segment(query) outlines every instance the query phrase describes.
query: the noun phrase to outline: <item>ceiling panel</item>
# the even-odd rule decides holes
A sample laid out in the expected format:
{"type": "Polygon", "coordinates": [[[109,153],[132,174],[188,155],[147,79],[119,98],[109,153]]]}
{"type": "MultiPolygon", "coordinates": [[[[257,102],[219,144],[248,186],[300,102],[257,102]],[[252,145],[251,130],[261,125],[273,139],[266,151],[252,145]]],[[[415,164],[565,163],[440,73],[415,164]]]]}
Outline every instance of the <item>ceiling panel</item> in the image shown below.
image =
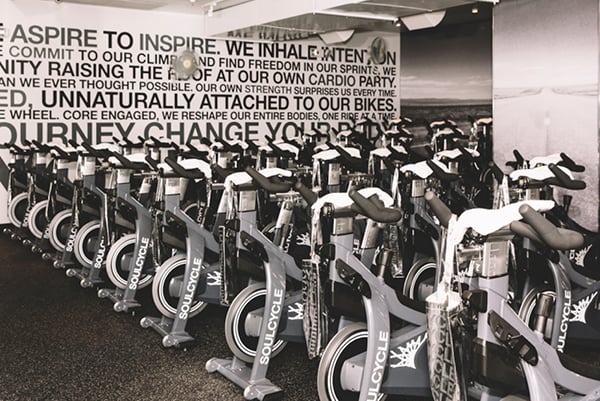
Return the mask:
{"type": "MultiPolygon", "coordinates": [[[[111,0],[40,0],[142,10],[172,12],[198,15],[204,20],[205,36],[226,36],[235,31],[239,37],[240,32],[271,31],[272,40],[299,38],[308,34],[348,30],[371,31],[398,31],[393,22],[396,18],[422,14],[476,2],[472,0],[286,0],[111,0]]],[[[487,2],[494,2],[498,0],[483,0],[487,2]]]]}
{"type": "Polygon", "coordinates": [[[443,0],[404,0],[400,1],[386,0],[370,0],[357,3],[350,3],[340,7],[336,7],[335,10],[350,12],[367,12],[383,14],[403,14],[403,15],[434,11],[472,2],[467,0],[457,0],[453,1],[443,0]]]}
{"type": "Polygon", "coordinates": [[[212,6],[213,12],[222,10],[252,1],[253,0],[197,0],[193,1],[187,0],[41,0],[44,1],[50,1],[60,3],[68,3],[99,6],[141,10],[158,11],[179,13],[205,15],[212,6]]]}

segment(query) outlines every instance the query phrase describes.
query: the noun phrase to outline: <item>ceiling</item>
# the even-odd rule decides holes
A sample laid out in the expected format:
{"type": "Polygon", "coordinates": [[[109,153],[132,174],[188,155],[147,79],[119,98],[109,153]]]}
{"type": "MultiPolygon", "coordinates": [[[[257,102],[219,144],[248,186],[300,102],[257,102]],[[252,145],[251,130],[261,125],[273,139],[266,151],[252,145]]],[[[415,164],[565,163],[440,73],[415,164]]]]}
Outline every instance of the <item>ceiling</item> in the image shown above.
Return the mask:
{"type": "MultiPolygon", "coordinates": [[[[477,3],[473,0],[43,0],[50,1],[143,10],[195,14],[204,19],[204,36],[232,36],[255,38],[258,32],[272,40],[297,39],[306,36],[343,31],[384,31],[397,32],[399,28],[393,22],[401,17],[403,29],[419,29],[437,25],[445,16],[444,10],[463,5],[477,3]]],[[[500,0],[483,0],[478,3],[495,3],[500,0]]]]}

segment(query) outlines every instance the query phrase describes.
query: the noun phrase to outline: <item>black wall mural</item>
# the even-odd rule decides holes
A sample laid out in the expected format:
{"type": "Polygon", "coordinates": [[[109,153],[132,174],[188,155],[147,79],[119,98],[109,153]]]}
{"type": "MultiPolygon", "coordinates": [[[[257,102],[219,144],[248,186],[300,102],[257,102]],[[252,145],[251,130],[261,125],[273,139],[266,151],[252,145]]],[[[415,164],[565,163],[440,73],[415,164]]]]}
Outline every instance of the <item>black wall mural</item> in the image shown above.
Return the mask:
{"type": "MultiPolygon", "coordinates": [[[[449,9],[441,23],[434,28],[401,33],[401,112],[403,116],[410,117],[417,122],[424,120],[429,121],[442,118],[452,118],[468,134],[469,125],[468,116],[479,117],[490,116],[492,111],[492,30],[491,7],[487,5],[479,5],[477,14],[472,14],[472,6],[463,6],[449,9]]],[[[415,134],[424,133],[424,128],[414,127],[415,134]]]]}

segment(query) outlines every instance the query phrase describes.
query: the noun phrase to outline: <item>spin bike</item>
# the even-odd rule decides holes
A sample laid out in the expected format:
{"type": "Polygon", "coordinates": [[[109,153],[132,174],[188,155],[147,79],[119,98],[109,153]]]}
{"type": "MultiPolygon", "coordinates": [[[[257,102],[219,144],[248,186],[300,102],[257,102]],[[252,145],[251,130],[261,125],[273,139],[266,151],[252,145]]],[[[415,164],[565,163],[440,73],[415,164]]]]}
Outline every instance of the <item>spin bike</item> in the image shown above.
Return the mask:
{"type": "MultiPolygon", "coordinates": [[[[548,210],[554,205],[554,201],[526,201],[494,210],[476,209],[465,212],[457,218],[430,192],[427,197],[437,217],[448,229],[444,261],[444,272],[437,291],[428,298],[428,320],[430,331],[428,346],[432,391],[435,400],[465,400],[468,394],[482,400],[529,400],[533,401],[562,400],[594,400],[600,398],[600,373],[597,368],[579,361],[555,349],[543,339],[545,321],[548,317],[549,305],[544,301],[537,310],[535,328],[531,329],[510,306],[508,297],[509,283],[508,264],[509,243],[515,233],[545,243],[553,249],[564,250],[579,247],[584,238],[576,232],[558,229],[536,211],[548,210]],[[451,286],[455,247],[464,240],[481,248],[481,254],[477,258],[476,279],[470,281],[470,288],[461,294],[453,290],[451,286]],[[470,355],[467,359],[461,358],[460,351],[470,355]],[[467,386],[472,381],[476,384],[467,386]],[[510,225],[510,231],[505,228],[510,225]]],[[[563,269],[557,269],[552,272],[562,284],[563,296],[556,297],[557,308],[570,311],[570,284],[563,269]]],[[[561,315],[561,324],[568,325],[568,315],[561,315]]]]}

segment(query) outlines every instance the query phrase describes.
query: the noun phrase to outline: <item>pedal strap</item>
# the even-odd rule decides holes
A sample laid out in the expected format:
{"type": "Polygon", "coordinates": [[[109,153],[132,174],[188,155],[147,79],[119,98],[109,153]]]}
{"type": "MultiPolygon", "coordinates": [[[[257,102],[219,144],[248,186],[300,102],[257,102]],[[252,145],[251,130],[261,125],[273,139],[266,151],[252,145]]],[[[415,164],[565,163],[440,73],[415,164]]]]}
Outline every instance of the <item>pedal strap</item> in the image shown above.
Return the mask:
{"type": "Polygon", "coordinates": [[[538,362],[538,355],[537,351],[531,343],[525,338],[510,324],[494,311],[490,311],[488,317],[488,323],[492,330],[495,337],[510,350],[531,365],[535,366],[538,362]]]}

